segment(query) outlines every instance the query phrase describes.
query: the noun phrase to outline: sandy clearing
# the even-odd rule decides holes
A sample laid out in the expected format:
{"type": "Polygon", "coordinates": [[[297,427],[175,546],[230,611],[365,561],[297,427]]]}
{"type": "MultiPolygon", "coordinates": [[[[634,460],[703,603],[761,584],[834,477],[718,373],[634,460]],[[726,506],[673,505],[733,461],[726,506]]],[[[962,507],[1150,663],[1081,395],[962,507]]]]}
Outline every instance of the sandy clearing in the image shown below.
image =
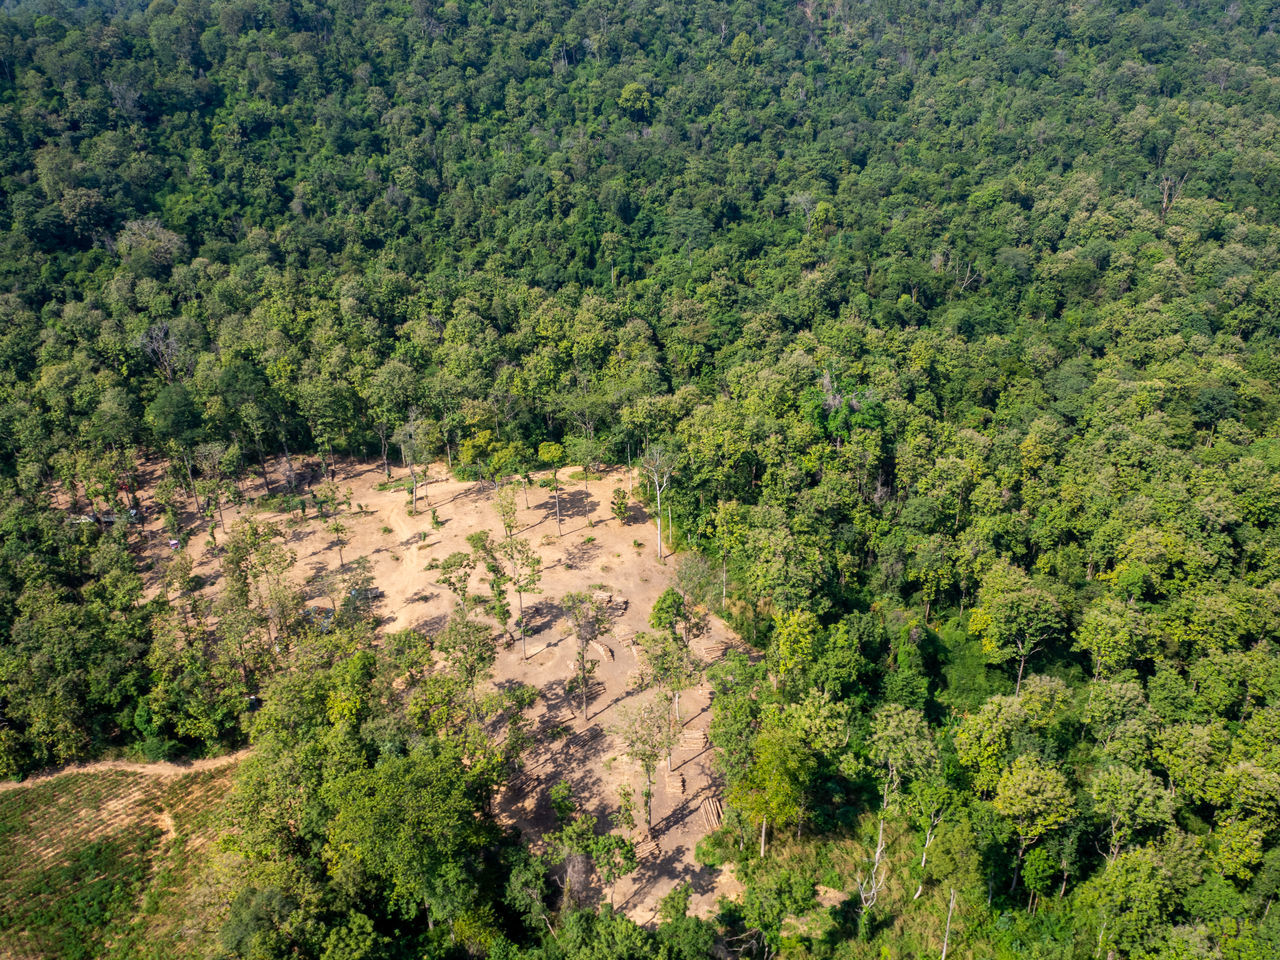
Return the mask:
{"type": "MultiPolygon", "coordinates": [[[[529,657],[522,658],[519,642],[499,647],[493,683],[523,682],[542,693],[530,716],[535,742],[526,756],[524,771],[498,797],[499,817],[518,826],[532,841],[555,825],[548,796],[551,785],[567,779],[584,809],[604,821],[617,807],[620,787],[631,786],[641,824],[633,834],[641,853],[639,869],[612,890],[615,905],[640,923],[654,923],[660,898],[681,882],[692,885],[691,910],[703,916],[713,912],[718,896],[732,892],[732,878],[696,865],[693,847],[707,833],[702,802],[720,797],[706,734],[711,717],[710,692],[704,682],[680,698],[684,732],[669,774],[664,763],[654,785],[652,843],[643,830],[642,773],[626,756],[615,731],[625,710],[651,694],[633,689],[640,662],[629,640],[646,628],[651,605],[673,580],[677,558],[657,559],[657,527],[634,499],[625,525],[612,516],[610,503],[614,487],[630,490],[634,479],[621,467],[585,484],[561,470],[560,533],[552,493],[541,487],[515,488],[520,537],[527,539],[543,558],[541,596],[525,596],[529,657]],[[596,651],[595,692],[585,719],[565,691],[574,665],[574,640],[557,600],[572,590],[598,590],[613,595],[614,627],[596,651]]],[[[376,609],[385,632],[410,627],[431,635],[443,626],[455,602],[425,565],[467,547],[466,535],[485,528],[497,539],[503,535],[492,486],[453,480],[442,463],[425,470],[430,479],[416,514],[410,514],[407,490],[378,488],[387,480],[379,465],[347,462],[336,465],[334,479],[351,504],[340,511],[349,532],[342,553],[345,560],[368,557],[374,585],[384,592],[376,609]]],[[[254,509],[254,516],[279,523],[297,559],[292,575],[299,584],[339,565],[337,546],[311,504],[305,519],[254,509]]],[[[139,534],[143,553],[156,563],[149,577],[149,591],[159,590],[161,568],[174,553],[153,509],[139,534]]],[[[218,591],[218,561],[202,533],[192,536],[186,549],[209,596],[218,591]]],[[[706,634],[694,642],[695,651],[709,663],[740,642],[722,621],[710,616],[706,634]]],[[[223,512],[227,525],[252,508],[226,508],[223,512]]],[[[245,485],[251,498],[264,492],[260,479],[245,485]]],[[[160,474],[158,464],[143,469],[148,485],[160,474]]],[[[392,480],[407,478],[407,470],[394,468],[392,480]]]]}

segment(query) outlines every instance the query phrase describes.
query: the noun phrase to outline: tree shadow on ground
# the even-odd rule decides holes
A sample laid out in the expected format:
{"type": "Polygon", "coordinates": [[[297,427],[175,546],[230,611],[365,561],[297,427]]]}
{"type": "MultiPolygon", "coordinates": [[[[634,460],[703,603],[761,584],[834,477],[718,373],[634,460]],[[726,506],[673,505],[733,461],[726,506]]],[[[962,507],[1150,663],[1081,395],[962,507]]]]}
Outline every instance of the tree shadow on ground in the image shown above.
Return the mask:
{"type": "MultiPolygon", "coordinates": [[[[587,518],[592,515],[598,504],[598,499],[582,490],[562,490],[559,499],[560,505],[559,512],[562,521],[587,518]]],[[[549,497],[534,505],[534,509],[541,510],[544,515],[543,520],[549,519],[554,521],[556,514],[556,507],[554,495],[549,497]]]]}
{"type": "Polygon", "coordinates": [[[552,599],[546,598],[525,607],[525,625],[526,635],[531,637],[550,628],[564,616],[564,609],[559,603],[552,599]]]}
{"type": "Polygon", "coordinates": [[[599,543],[594,541],[590,543],[581,543],[569,548],[561,562],[566,569],[573,570],[582,568],[598,558],[601,552],[601,547],[599,543]]]}
{"type": "Polygon", "coordinates": [[[444,629],[448,621],[448,616],[444,614],[438,614],[436,615],[419,620],[412,625],[412,629],[431,638],[444,629]]]}

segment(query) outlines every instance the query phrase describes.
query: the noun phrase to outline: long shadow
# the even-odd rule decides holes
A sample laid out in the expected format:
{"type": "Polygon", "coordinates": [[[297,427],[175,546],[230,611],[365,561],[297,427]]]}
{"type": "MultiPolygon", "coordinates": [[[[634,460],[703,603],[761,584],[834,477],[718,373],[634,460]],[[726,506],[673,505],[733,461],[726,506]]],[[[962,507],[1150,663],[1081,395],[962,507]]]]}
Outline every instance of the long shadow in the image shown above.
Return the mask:
{"type": "Polygon", "coordinates": [[[564,567],[571,570],[582,568],[597,558],[601,552],[601,545],[597,542],[578,544],[570,548],[566,553],[562,562],[564,567]]]}
{"type": "Polygon", "coordinates": [[[430,617],[424,618],[416,622],[412,625],[412,629],[428,636],[432,636],[440,632],[444,628],[448,621],[448,616],[441,614],[430,617]]]}
{"type": "Polygon", "coordinates": [[[564,609],[556,601],[547,598],[530,605],[525,608],[526,635],[533,636],[551,627],[564,616],[564,609]]]}
{"type": "MultiPolygon", "coordinates": [[[[674,880],[677,886],[687,882],[695,894],[702,894],[710,891],[714,880],[714,871],[707,867],[697,866],[693,863],[687,847],[683,844],[677,844],[668,848],[662,848],[659,840],[659,855],[642,861],[631,877],[633,887],[627,898],[618,905],[618,909],[624,909],[645,899],[654,885],[667,880],[674,880]]],[[[658,828],[656,823],[653,831],[658,835],[658,828]]]]}
{"type": "MultiPolygon", "coordinates": [[[[561,520],[585,519],[593,514],[598,502],[594,496],[582,490],[562,490],[559,497],[560,504],[559,511],[561,520]]],[[[551,496],[539,503],[535,504],[534,508],[543,511],[544,521],[549,518],[554,521],[556,514],[555,497],[551,496]]]]}
{"type": "Polygon", "coordinates": [[[449,499],[436,501],[430,506],[439,506],[451,504],[460,500],[478,500],[493,492],[493,486],[486,481],[478,481],[458,491],[449,499]]]}
{"type": "Polygon", "coordinates": [[[637,504],[632,504],[628,506],[624,526],[642,526],[647,524],[650,520],[650,516],[646,510],[641,506],[637,504]]]}
{"type": "Polygon", "coordinates": [[[711,746],[707,744],[703,749],[687,758],[674,765],[674,769],[678,771],[682,769],[688,764],[698,759],[711,750],[711,746]]]}
{"type": "MultiPolygon", "coordinates": [[[[544,516],[544,517],[525,526],[516,531],[515,535],[520,536],[540,526],[546,522],[548,518],[544,516]]],[[[550,518],[554,520],[554,515],[550,518]]]]}
{"type": "Polygon", "coordinates": [[[620,693],[616,695],[605,706],[600,708],[598,712],[601,713],[629,700],[643,691],[643,688],[633,687],[628,687],[620,693]]]}

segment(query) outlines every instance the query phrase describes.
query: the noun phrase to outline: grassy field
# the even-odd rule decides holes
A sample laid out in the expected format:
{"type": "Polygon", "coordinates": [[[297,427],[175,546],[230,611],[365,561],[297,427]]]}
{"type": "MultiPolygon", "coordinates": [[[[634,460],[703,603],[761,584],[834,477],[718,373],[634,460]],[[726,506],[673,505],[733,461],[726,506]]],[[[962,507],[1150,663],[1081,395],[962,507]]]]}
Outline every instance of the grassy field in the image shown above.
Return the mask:
{"type": "Polygon", "coordinates": [[[79,960],[83,958],[172,958],[205,956],[213,949],[225,906],[223,857],[215,845],[222,808],[235,766],[172,776],[117,770],[72,772],[0,793],[0,959],[79,960]]]}

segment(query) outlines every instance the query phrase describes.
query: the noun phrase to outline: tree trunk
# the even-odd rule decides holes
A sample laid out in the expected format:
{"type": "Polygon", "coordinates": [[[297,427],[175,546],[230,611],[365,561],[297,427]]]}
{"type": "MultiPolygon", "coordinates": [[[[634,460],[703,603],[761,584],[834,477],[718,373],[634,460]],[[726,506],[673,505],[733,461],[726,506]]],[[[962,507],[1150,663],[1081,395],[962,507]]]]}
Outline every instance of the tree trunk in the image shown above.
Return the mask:
{"type": "MultiPolygon", "coordinates": [[[[196,491],[189,454],[184,449],[183,454],[183,460],[186,474],[189,484],[189,489],[195,503],[196,513],[202,512],[199,497],[196,491]]],[[[92,499],[89,497],[91,509],[92,509],[92,499]]]]}
{"type": "Polygon", "coordinates": [[[941,954],[941,960],[946,960],[949,943],[949,933],[955,902],[955,892],[953,888],[950,891],[950,900],[944,937],[944,942],[941,954]]]}
{"type": "Polygon", "coordinates": [[[524,618],[523,613],[523,594],[521,590],[517,589],[519,616],[520,635],[522,646],[522,659],[527,659],[527,650],[524,618]]]}
{"type": "Polygon", "coordinates": [[[260,468],[265,491],[267,495],[271,495],[271,490],[265,456],[260,438],[255,436],[255,445],[259,454],[260,468]]]}
{"type": "Polygon", "coordinates": [[[659,563],[664,562],[663,541],[662,535],[663,533],[662,518],[661,489],[655,480],[655,488],[657,500],[657,509],[656,513],[658,540],[657,548],[659,563]]]}
{"type": "Polygon", "coordinates": [[[557,472],[553,471],[553,493],[555,505],[558,536],[562,536],[561,517],[558,493],[558,483],[557,472]]]}
{"type": "Polygon", "coordinates": [[[765,855],[766,833],[767,825],[767,817],[762,818],[760,841],[760,855],[763,859],[765,855]]]}
{"type": "Polygon", "coordinates": [[[1024,845],[1020,847],[1015,864],[1015,868],[1012,881],[1010,888],[1010,894],[1016,889],[1020,875],[1020,869],[1022,860],[1025,854],[1026,846],[1024,845]]]}
{"type": "Polygon", "coordinates": [[[287,445],[287,442],[282,431],[280,438],[286,461],[286,476],[288,485],[290,492],[295,491],[297,486],[296,475],[292,463],[291,455],[287,445]]]}

